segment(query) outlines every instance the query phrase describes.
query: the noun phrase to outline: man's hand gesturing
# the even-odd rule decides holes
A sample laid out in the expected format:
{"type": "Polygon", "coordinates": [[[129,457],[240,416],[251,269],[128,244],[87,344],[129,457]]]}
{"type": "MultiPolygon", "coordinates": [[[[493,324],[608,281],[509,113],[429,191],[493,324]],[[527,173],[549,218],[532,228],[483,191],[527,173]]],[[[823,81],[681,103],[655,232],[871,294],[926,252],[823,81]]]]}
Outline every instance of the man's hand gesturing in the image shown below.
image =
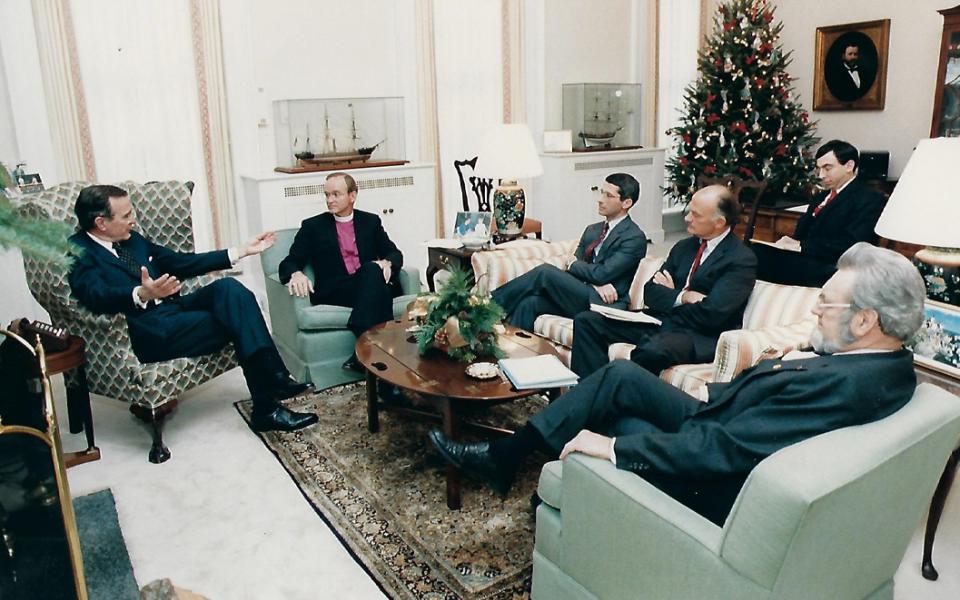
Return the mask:
{"type": "Polygon", "coordinates": [[[143,302],[147,302],[151,300],[162,299],[178,293],[181,288],[181,282],[175,277],[168,274],[164,274],[155,279],[151,278],[146,267],[141,267],[141,285],[138,294],[143,302]]]}

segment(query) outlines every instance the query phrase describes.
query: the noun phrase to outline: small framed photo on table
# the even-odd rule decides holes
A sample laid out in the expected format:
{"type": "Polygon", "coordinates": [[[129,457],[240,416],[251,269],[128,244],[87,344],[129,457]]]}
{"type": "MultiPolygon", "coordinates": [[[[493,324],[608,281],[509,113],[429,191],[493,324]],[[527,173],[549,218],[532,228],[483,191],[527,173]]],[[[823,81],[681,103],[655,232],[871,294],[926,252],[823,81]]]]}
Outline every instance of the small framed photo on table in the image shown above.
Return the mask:
{"type": "Polygon", "coordinates": [[[931,300],[925,302],[924,320],[920,328],[908,345],[914,352],[914,362],[918,364],[960,380],[960,307],[931,300]]]}

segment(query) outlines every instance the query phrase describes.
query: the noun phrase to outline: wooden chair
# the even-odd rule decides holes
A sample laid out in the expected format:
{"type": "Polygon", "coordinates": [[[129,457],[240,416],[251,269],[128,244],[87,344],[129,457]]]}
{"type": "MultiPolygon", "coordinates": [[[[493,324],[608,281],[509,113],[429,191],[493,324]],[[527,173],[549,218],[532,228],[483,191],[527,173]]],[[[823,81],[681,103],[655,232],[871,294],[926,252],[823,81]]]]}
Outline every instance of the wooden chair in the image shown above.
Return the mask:
{"type": "Polygon", "coordinates": [[[748,246],[753,237],[758,209],[761,203],[763,195],[767,187],[767,181],[758,181],[746,180],[731,174],[720,177],[710,177],[703,175],[697,177],[697,188],[700,189],[707,186],[717,184],[726,186],[741,205],[741,214],[746,216],[744,233],[742,239],[748,246]],[[748,190],[748,194],[743,194],[743,190],[748,190]]]}
{"type": "MultiPolygon", "coordinates": [[[[494,187],[492,178],[482,178],[471,173],[475,169],[478,157],[462,161],[453,160],[454,167],[458,175],[462,198],[463,211],[472,211],[493,212],[491,200],[494,187]],[[476,199],[476,208],[471,208],[467,191],[467,182],[476,199]],[[470,167],[470,173],[466,178],[462,167],[470,167]]],[[[542,223],[537,220],[525,217],[521,232],[521,237],[526,237],[530,234],[534,234],[537,239],[542,239],[542,223]]]]}

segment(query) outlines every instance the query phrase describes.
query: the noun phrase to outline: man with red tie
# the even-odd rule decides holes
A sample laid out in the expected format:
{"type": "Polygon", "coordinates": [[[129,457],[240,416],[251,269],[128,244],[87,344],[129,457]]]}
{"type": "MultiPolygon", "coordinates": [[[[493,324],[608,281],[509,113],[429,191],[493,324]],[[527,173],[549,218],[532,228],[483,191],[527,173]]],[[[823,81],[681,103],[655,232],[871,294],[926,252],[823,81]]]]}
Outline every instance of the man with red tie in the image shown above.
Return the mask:
{"type": "Polygon", "coordinates": [[[687,230],[692,235],[674,245],[662,267],[644,287],[645,312],[660,319],[661,325],[617,321],[588,310],[575,315],[571,369],[584,378],[608,363],[608,348],[611,343],[624,342],[635,344],[630,359],[654,374],[675,364],[708,362],[713,360],[717,340],[722,331],[740,328],[745,307],[755,283],[756,257],[731,231],[731,224],[736,224],[740,208],[728,189],[720,184],[698,190],[690,201],[685,219],[687,230]]]}
{"type": "Polygon", "coordinates": [[[567,259],[565,269],[549,264],[542,264],[492,292],[492,299],[504,308],[508,322],[522,329],[532,330],[537,317],[543,313],[570,317],[589,309],[590,303],[603,304],[624,309],[628,304],[628,291],[640,260],[645,256],[647,241],[644,233],[629,216],[628,211],[640,198],[640,184],[633,176],[623,173],[615,173],[606,177],[599,192],[598,212],[605,220],[589,225],[582,235],[574,255],[567,259]]]}
{"type": "Polygon", "coordinates": [[[859,158],[858,150],[852,145],[842,140],[831,140],[820,147],[816,152],[818,176],[824,190],[813,198],[798,223],[793,237],[785,236],[776,242],[777,248],[761,245],[754,245],[758,260],[758,279],[786,284],[819,287],[835,273],[837,258],[850,247],[861,240],[873,244],[878,240],[873,230],[887,201],[880,193],[866,186],[856,177],[859,158]]]}

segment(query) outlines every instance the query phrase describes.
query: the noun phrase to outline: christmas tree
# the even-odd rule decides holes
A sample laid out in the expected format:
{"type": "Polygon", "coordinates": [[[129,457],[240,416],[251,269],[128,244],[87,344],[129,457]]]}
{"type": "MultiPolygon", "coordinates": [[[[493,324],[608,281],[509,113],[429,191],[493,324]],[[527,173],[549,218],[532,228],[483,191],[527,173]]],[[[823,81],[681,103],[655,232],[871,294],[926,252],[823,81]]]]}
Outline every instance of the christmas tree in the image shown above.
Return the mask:
{"type": "Polygon", "coordinates": [[[685,90],[683,116],[679,125],[666,132],[676,138],[676,154],[667,161],[669,185],[666,194],[686,203],[696,190],[696,178],[702,174],[712,177],[734,174],[744,179],[768,181],[767,197],[800,193],[812,184],[815,164],[810,155],[810,148],[817,140],[808,115],[797,103],[790,77],[786,70],[791,58],[779,45],[780,23],[774,23],[773,7],[764,0],[732,0],[720,6],[714,20],[714,31],[698,59],[699,78],[685,90]]]}

